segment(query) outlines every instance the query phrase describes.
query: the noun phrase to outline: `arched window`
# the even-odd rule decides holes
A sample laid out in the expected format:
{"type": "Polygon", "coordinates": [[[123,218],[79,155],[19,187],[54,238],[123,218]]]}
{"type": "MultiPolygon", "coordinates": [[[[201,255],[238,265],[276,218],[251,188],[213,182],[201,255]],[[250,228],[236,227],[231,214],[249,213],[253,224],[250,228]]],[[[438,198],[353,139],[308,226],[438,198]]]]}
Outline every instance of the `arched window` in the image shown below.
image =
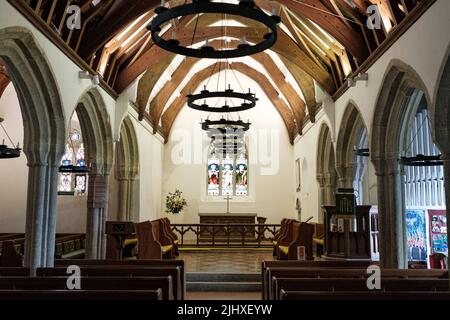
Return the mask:
{"type": "Polygon", "coordinates": [[[207,169],[207,175],[208,179],[207,184],[207,192],[208,196],[247,196],[249,187],[248,180],[248,172],[249,170],[247,149],[245,145],[242,151],[236,154],[223,154],[217,153],[213,144],[211,143],[208,154],[207,169]]]}
{"type": "MultiPolygon", "coordinates": [[[[85,159],[85,151],[81,133],[80,130],[72,129],[69,134],[66,145],[66,150],[61,162],[61,166],[73,166],[82,167],[86,166],[85,159]]],[[[59,180],[58,195],[83,195],[87,194],[87,174],[83,173],[68,173],[64,172],[59,174],[59,180]]]]}

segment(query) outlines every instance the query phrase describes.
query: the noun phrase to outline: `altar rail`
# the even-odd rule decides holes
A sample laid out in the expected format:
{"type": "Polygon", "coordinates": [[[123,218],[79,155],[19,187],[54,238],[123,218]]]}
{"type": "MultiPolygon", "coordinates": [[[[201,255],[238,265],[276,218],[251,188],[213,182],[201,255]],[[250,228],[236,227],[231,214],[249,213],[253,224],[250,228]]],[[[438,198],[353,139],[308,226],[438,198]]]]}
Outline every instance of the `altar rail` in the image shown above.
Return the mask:
{"type": "Polygon", "coordinates": [[[179,246],[212,247],[234,247],[243,248],[241,247],[257,248],[272,247],[272,240],[275,234],[280,228],[280,224],[172,224],[172,230],[179,235],[180,242],[179,246]],[[189,233],[195,237],[188,239],[189,233]]]}

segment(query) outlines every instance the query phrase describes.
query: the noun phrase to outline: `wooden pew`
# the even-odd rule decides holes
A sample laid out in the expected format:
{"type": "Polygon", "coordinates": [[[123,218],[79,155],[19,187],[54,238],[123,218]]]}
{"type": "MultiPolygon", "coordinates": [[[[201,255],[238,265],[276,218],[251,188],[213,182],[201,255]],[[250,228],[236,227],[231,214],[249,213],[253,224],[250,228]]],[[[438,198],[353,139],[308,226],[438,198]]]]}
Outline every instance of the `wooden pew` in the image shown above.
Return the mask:
{"type": "MultiPolygon", "coordinates": [[[[163,300],[174,300],[173,290],[172,276],[167,276],[165,277],[84,277],[81,278],[81,289],[90,291],[101,290],[112,290],[116,291],[127,290],[162,290],[163,300]]],[[[67,276],[62,277],[8,277],[0,278],[0,290],[67,290],[67,276]]]]}
{"type": "Polygon", "coordinates": [[[278,249],[278,258],[282,260],[297,260],[297,246],[304,246],[306,251],[306,260],[313,260],[312,242],[314,230],[314,225],[302,222],[294,221],[288,226],[288,230],[285,236],[280,238],[277,245],[278,249]]]}
{"type": "MultiPolygon", "coordinates": [[[[354,269],[308,268],[266,268],[266,280],[271,279],[265,283],[267,292],[266,296],[269,300],[273,298],[275,289],[272,285],[272,281],[273,277],[282,278],[326,278],[365,279],[370,276],[365,269],[354,269]]],[[[427,278],[442,279],[448,279],[448,270],[410,270],[388,269],[381,269],[381,279],[392,278],[403,279],[416,278],[429,279],[427,278]]]]}
{"type": "Polygon", "coordinates": [[[138,259],[143,259],[147,260],[152,259],[162,259],[169,256],[172,257],[172,253],[173,245],[163,246],[159,240],[160,236],[158,223],[147,221],[146,222],[136,223],[135,225],[135,229],[138,240],[138,259]]]}
{"type": "Polygon", "coordinates": [[[286,234],[288,230],[288,225],[295,220],[283,218],[280,224],[280,228],[276,234],[275,234],[272,242],[273,242],[274,249],[273,250],[273,256],[277,256],[278,254],[278,240],[279,242],[280,238],[285,237],[286,234]]]}
{"type": "MultiPolygon", "coordinates": [[[[136,266],[119,266],[80,266],[81,270],[81,276],[86,278],[99,277],[105,278],[105,277],[117,279],[115,277],[127,277],[131,279],[138,277],[153,277],[170,276],[172,279],[172,289],[175,300],[183,300],[184,285],[181,280],[181,269],[177,266],[156,266],[152,267],[136,266]]],[[[57,267],[55,268],[39,268],[37,271],[37,276],[42,277],[68,277],[66,272],[67,268],[63,267],[57,267]]],[[[138,288],[129,288],[133,290],[138,288]]]]}
{"type": "Polygon", "coordinates": [[[85,290],[0,290],[0,301],[15,301],[19,300],[24,301],[78,301],[82,300],[86,301],[143,301],[162,300],[163,295],[161,288],[156,290],[97,290],[93,291],[85,290]]]}
{"type": "MultiPolygon", "coordinates": [[[[273,293],[271,300],[280,300],[280,290],[291,291],[359,291],[363,292],[370,291],[367,287],[367,279],[361,279],[329,278],[310,279],[296,278],[281,278],[273,277],[272,281],[273,293]]],[[[381,291],[449,291],[449,283],[447,279],[415,279],[411,278],[407,279],[396,279],[389,278],[381,280],[381,291]]]]}
{"type": "Polygon", "coordinates": [[[170,220],[167,218],[162,218],[161,220],[163,223],[164,228],[165,232],[167,235],[172,241],[172,243],[174,247],[174,251],[175,255],[179,256],[179,248],[178,250],[179,241],[178,236],[174,233],[172,229],[170,220]]]}
{"type": "Polygon", "coordinates": [[[261,268],[262,290],[262,296],[264,300],[268,295],[268,288],[270,284],[270,279],[266,270],[268,268],[333,268],[356,268],[360,269],[362,268],[366,268],[373,263],[369,261],[263,261],[261,268]]]}
{"type": "Polygon", "coordinates": [[[161,245],[161,249],[163,254],[163,259],[173,259],[175,255],[175,248],[173,240],[167,233],[165,225],[162,219],[158,219],[158,220],[151,221],[155,238],[161,245]]]}
{"type": "Polygon", "coordinates": [[[174,266],[180,268],[180,281],[182,289],[182,299],[185,299],[186,289],[186,273],[185,264],[184,260],[55,260],[55,267],[62,266],[77,265],[81,267],[84,266],[134,266],[153,267],[157,267],[174,266]]]}
{"type": "Polygon", "coordinates": [[[376,300],[408,300],[412,301],[416,300],[418,301],[425,300],[438,301],[450,300],[450,292],[384,292],[380,291],[360,292],[331,292],[327,291],[323,292],[319,291],[303,291],[305,292],[297,291],[289,291],[281,290],[280,297],[281,300],[302,300],[306,301],[319,300],[336,300],[334,301],[351,300],[367,301],[376,300]]]}
{"type": "Polygon", "coordinates": [[[0,277],[12,277],[29,276],[30,274],[30,269],[22,267],[0,267],[0,277]]]}

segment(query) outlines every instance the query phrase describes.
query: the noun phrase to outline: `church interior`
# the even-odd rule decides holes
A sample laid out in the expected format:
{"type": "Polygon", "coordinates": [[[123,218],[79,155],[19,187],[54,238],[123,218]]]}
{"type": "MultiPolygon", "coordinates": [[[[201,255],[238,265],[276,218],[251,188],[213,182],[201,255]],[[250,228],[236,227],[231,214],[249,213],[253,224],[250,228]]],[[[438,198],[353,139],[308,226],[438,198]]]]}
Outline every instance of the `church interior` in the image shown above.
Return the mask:
{"type": "Polygon", "coordinates": [[[402,300],[450,300],[447,220],[450,189],[450,0],[5,0],[0,3],[0,300],[402,300]]]}

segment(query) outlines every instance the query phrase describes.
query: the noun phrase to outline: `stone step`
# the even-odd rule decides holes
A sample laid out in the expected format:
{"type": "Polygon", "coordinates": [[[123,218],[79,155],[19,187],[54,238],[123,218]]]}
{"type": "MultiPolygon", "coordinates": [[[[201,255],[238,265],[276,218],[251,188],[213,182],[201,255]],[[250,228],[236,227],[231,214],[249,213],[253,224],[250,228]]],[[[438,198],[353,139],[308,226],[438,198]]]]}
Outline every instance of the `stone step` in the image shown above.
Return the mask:
{"type": "Polygon", "coordinates": [[[187,282],[186,286],[188,292],[259,292],[261,289],[261,283],[257,282],[206,282],[187,282]]]}
{"type": "Polygon", "coordinates": [[[257,283],[261,282],[261,275],[257,273],[247,273],[243,274],[231,273],[199,273],[187,273],[186,278],[188,282],[253,282],[257,283]]]}

